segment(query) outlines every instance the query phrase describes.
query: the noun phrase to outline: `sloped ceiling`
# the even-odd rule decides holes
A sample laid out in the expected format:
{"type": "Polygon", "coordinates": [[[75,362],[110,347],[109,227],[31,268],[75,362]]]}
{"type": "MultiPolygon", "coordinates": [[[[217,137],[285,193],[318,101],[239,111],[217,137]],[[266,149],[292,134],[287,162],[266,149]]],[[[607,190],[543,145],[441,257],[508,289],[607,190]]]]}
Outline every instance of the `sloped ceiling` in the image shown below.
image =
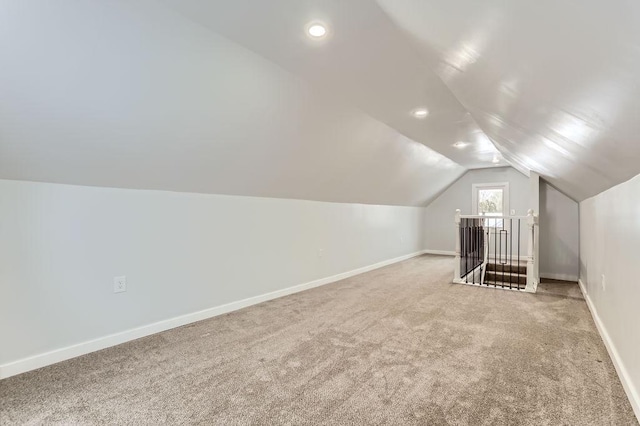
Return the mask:
{"type": "Polygon", "coordinates": [[[506,158],[517,168],[535,170],[555,186],[578,201],[587,198],[640,173],[640,25],[640,3],[626,0],[540,0],[536,1],[466,0],[377,0],[388,15],[408,36],[425,65],[434,70],[462,103],[506,158]]]}
{"type": "Polygon", "coordinates": [[[497,152],[524,174],[533,169],[574,199],[581,200],[640,173],[637,113],[640,71],[639,5],[621,0],[514,2],[459,0],[224,0],[92,1],[0,0],[0,178],[35,180],[91,185],[384,204],[424,205],[468,168],[490,167],[497,152]],[[328,24],[330,35],[321,41],[308,39],[304,26],[318,20],[328,24]],[[409,112],[422,105],[431,111],[426,120],[416,120],[409,112]],[[459,140],[470,144],[462,150],[452,147],[459,140]]]}
{"type": "Polygon", "coordinates": [[[366,0],[169,0],[160,0],[183,16],[256,52],[325,91],[340,97],[413,140],[423,143],[467,168],[493,167],[492,161],[497,150],[468,112],[435,73],[425,65],[405,35],[374,1],[366,0]],[[306,35],[305,26],[314,21],[324,22],[329,27],[329,36],[323,41],[312,40],[306,35]],[[416,120],[410,112],[417,107],[425,107],[431,112],[426,120],[416,120]],[[452,146],[457,141],[472,142],[467,148],[461,150],[452,146]]]}
{"type": "MultiPolygon", "coordinates": [[[[424,205],[464,172],[462,166],[346,102],[335,92],[316,87],[285,69],[154,1],[17,1],[9,0],[0,2],[0,178],[101,186],[380,204],[424,205]]],[[[463,108],[446,92],[459,120],[465,120],[463,108]]]]}

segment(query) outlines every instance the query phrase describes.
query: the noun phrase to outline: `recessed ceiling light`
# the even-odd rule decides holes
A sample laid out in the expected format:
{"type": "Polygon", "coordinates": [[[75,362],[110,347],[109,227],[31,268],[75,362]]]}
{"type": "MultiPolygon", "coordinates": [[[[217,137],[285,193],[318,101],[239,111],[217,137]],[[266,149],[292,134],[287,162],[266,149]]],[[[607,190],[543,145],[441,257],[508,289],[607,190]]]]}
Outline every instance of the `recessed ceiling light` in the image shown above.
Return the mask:
{"type": "Polygon", "coordinates": [[[412,114],[415,118],[422,119],[426,118],[428,116],[429,112],[426,108],[417,108],[412,111],[412,114]]]}
{"type": "Polygon", "coordinates": [[[492,163],[496,164],[500,162],[500,160],[497,155],[494,155],[492,162],[492,163]]]}
{"type": "Polygon", "coordinates": [[[307,33],[308,33],[310,37],[317,39],[322,38],[327,34],[327,30],[326,26],[320,23],[316,22],[309,24],[307,28],[307,33]]]}
{"type": "Polygon", "coordinates": [[[468,145],[467,143],[462,141],[459,141],[455,143],[454,142],[453,146],[459,149],[463,149],[464,148],[468,145]]]}

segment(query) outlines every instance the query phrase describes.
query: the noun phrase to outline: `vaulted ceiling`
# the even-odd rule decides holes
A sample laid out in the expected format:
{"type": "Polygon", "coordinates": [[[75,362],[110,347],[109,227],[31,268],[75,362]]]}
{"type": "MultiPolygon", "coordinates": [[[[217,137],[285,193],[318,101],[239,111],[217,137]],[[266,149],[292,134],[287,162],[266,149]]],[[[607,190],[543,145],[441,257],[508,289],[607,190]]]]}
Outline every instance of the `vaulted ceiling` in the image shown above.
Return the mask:
{"type": "Polygon", "coordinates": [[[640,125],[635,119],[640,83],[640,6],[628,1],[560,1],[518,2],[459,0],[256,0],[24,1],[0,0],[0,178],[33,180],[90,185],[383,204],[425,205],[467,169],[511,164],[523,172],[535,171],[579,201],[640,173],[640,144],[635,141],[640,125]],[[305,27],[312,22],[323,22],[330,31],[321,41],[308,38],[305,27]],[[430,110],[426,119],[416,119],[411,113],[418,106],[430,110]]]}
{"type": "Polygon", "coordinates": [[[425,65],[434,70],[508,160],[517,168],[535,170],[578,201],[587,198],[640,173],[640,97],[640,3],[632,0],[539,0],[535,1],[467,0],[377,0],[378,4],[407,36],[425,65]]]}

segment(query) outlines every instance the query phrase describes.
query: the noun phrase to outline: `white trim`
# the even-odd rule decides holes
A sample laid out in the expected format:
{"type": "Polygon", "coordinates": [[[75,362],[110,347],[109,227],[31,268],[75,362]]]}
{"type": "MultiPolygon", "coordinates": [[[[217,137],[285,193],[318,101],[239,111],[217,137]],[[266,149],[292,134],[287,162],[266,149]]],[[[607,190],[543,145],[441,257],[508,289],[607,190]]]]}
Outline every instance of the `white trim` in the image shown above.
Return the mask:
{"type": "Polygon", "coordinates": [[[192,313],[157,322],[73,345],[8,363],[0,366],[0,379],[6,378],[100,350],[167,330],[227,313],[270,300],[335,282],[415,257],[422,255],[425,251],[419,251],[410,254],[387,260],[335,275],[279,290],[192,313]]]}
{"type": "Polygon", "coordinates": [[[578,277],[576,275],[568,274],[545,273],[544,273],[541,273],[540,276],[542,278],[557,280],[566,281],[576,282],[578,281],[578,277]]]}
{"type": "Polygon", "coordinates": [[[626,393],[637,419],[640,421],[640,396],[629,375],[626,368],[623,363],[614,344],[609,335],[596,310],[595,306],[588,295],[586,288],[582,280],[579,278],[578,282],[583,295],[600,335],[603,341],[626,393]]]}
{"type": "MultiPolygon", "coordinates": [[[[471,209],[473,215],[478,215],[478,191],[481,189],[503,189],[503,212],[502,216],[510,216],[510,203],[509,205],[510,195],[509,182],[496,182],[494,183],[473,183],[472,186],[472,211],[471,209]]],[[[486,216],[489,217],[495,217],[493,216],[486,216]]]]}
{"type": "Polygon", "coordinates": [[[437,250],[432,250],[428,249],[423,251],[424,254],[439,255],[454,256],[456,255],[455,251],[437,250]]]}
{"type": "Polygon", "coordinates": [[[480,215],[460,215],[461,220],[462,219],[466,218],[477,219],[485,219],[492,218],[499,219],[503,218],[508,219],[516,219],[527,220],[529,216],[524,216],[512,215],[514,216],[506,215],[498,215],[494,216],[480,215]]]}

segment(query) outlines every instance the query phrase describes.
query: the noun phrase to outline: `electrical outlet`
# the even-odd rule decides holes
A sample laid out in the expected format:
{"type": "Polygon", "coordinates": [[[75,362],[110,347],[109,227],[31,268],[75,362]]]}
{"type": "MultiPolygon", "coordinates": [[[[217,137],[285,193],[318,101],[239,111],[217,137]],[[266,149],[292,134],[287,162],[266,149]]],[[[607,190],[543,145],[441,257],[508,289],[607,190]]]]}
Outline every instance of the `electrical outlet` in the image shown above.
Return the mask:
{"type": "Polygon", "coordinates": [[[606,289],[606,278],[604,274],[602,274],[601,277],[601,282],[602,290],[605,291],[606,289]]]}
{"type": "Polygon", "coordinates": [[[126,292],[126,277],[124,276],[117,276],[119,277],[114,277],[113,282],[114,286],[113,289],[114,293],[126,292]]]}
{"type": "Polygon", "coordinates": [[[320,248],[318,250],[318,257],[321,258],[324,256],[324,249],[320,248]]]}

